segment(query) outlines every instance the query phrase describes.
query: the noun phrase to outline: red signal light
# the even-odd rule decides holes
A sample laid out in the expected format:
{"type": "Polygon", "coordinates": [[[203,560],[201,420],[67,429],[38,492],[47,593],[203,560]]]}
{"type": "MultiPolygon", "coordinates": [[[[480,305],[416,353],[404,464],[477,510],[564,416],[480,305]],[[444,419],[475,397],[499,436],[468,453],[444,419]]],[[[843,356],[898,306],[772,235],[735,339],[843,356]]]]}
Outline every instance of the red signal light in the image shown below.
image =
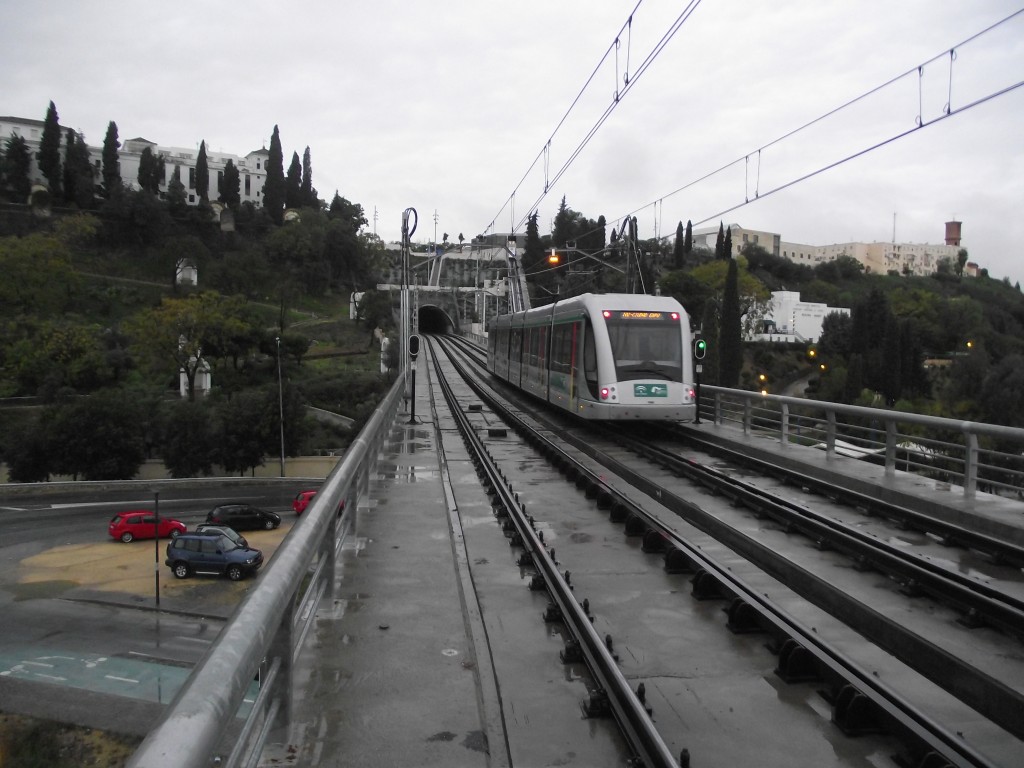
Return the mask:
{"type": "Polygon", "coordinates": [[[609,388],[601,388],[600,392],[600,396],[602,400],[607,400],[610,394],[609,388]]]}

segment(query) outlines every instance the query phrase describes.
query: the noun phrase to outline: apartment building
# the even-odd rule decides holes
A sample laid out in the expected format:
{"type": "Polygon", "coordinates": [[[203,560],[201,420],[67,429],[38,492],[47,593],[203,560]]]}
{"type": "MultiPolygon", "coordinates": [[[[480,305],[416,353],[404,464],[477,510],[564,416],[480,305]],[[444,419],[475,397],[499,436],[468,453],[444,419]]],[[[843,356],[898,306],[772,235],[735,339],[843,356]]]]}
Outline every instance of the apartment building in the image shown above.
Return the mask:
{"type": "MultiPolygon", "coordinates": [[[[889,243],[883,242],[852,242],[818,246],[784,241],[779,233],[748,229],[734,223],[730,225],[733,257],[738,256],[745,244],[757,245],[776,256],[813,267],[846,256],[854,259],[864,266],[865,272],[872,274],[886,274],[890,272],[920,276],[930,275],[937,271],[939,262],[946,257],[955,264],[960,250],[960,222],[946,222],[946,244],[889,243]]],[[[692,233],[694,245],[714,250],[719,229],[715,227],[696,230],[692,233]]]]}

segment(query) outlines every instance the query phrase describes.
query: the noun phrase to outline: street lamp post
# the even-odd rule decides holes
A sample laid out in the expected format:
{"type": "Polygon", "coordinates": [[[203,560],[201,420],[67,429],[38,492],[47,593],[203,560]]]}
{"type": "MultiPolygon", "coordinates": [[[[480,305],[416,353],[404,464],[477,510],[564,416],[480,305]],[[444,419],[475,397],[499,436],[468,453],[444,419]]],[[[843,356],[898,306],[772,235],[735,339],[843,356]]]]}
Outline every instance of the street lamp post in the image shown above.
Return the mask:
{"type": "Polygon", "coordinates": [[[281,373],[280,340],[280,336],[276,337],[277,353],[277,366],[279,399],[279,423],[280,445],[280,476],[285,477],[285,458],[284,437],[283,414],[283,393],[281,373]]]}

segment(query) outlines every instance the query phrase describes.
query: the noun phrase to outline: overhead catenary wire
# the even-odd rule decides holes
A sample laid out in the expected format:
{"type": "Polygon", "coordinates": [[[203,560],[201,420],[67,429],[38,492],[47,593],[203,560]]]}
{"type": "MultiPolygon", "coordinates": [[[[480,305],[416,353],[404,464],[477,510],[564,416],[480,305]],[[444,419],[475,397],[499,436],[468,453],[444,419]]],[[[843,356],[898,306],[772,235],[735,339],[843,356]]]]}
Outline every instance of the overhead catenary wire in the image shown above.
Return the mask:
{"type": "MultiPolygon", "coordinates": [[[[701,0],[690,0],[630,77],[628,70],[628,52],[626,75],[623,87],[619,91],[617,79],[615,95],[594,124],[571,152],[568,158],[553,176],[549,176],[550,150],[553,140],[594,80],[597,74],[610,55],[617,51],[623,32],[628,32],[631,46],[632,26],[634,18],[643,1],[639,0],[627,19],[620,28],[612,43],[608,47],[546,142],[517,185],[484,231],[491,231],[501,214],[510,203],[542,158],[545,164],[543,189],[537,198],[527,209],[527,213],[517,221],[511,231],[515,231],[525,223],[528,218],[582,152],[603,124],[661,52],[683,24],[700,4],[701,0]]],[[[619,71],[616,66],[616,80],[619,71]]]]}
{"type": "MultiPolygon", "coordinates": [[[[921,130],[968,111],[1024,86],[1024,80],[1009,84],[958,107],[952,105],[953,64],[957,50],[980,39],[1024,14],[1024,9],[1020,9],[921,63],[841,104],[764,144],[714,169],[643,205],[610,220],[619,221],[634,216],[650,207],[659,206],[663,213],[664,201],[701,184],[743,162],[748,173],[751,159],[756,157],[755,192],[753,199],[749,199],[749,175],[744,178],[744,190],[743,200],[690,223],[697,226],[711,222],[727,214],[819,175],[921,130]],[[918,77],[918,109],[914,125],[853,152],[764,190],[760,190],[762,165],[766,150],[795,137],[816,125],[903,81],[909,77],[918,77]],[[950,63],[947,102],[939,115],[929,120],[924,120],[921,96],[921,84],[924,68],[948,57],[950,63]]],[[[656,239],[668,239],[667,234],[656,239]]]]}

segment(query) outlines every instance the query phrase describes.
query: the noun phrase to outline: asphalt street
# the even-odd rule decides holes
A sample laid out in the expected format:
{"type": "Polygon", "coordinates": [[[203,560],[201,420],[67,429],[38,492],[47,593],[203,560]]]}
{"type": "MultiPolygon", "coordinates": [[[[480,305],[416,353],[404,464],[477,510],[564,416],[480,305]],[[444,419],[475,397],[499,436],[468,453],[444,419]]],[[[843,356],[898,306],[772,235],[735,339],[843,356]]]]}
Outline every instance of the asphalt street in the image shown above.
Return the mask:
{"type": "MultiPolygon", "coordinates": [[[[0,700],[4,711],[134,735],[147,733],[245,594],[258,583],[259,576],[238,582],[208,575],[176,580],[163,562],[167,540],[138,540],[126,545],[107,536],[107,525],[116,510],[153,508],[153,494],[137,488],[134,493],[122,490],[99,497],[23,496],[0,498],[0,638],[0,700]]],[[[282,525],[277,530],[244,532],[251,545],[262,550],[267,564],[295,521],[289,501],[300,488],[298,482],[281,487],[252,486],[211,493],[209,489],[161,491],[160,514],[182,520],[191,530],[214,504],[243,499],[282,514],[282,525]]]]}

